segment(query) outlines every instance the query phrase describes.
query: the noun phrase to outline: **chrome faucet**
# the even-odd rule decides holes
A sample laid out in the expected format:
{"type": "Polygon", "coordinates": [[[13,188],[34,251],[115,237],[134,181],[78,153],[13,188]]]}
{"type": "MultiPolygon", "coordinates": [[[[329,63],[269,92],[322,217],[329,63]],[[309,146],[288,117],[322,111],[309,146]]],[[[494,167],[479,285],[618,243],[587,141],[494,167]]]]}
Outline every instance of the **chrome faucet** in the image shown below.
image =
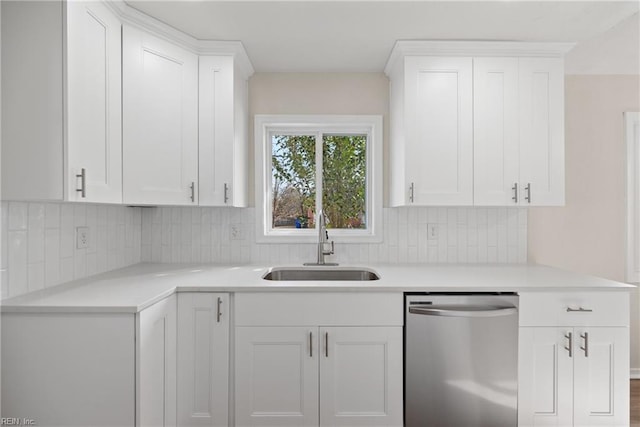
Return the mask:
{"type": "Polygon", "coordinates": [[[325,255],[330,255],[334,254],[334,243],[335,242],[331,241],[331,250],[325,250],[326,245],[329,241],[328,232],[326,226],[326,219],[324,214],[321,209],[316,216],[316,220],[318,231],[318,238],[317,259],[317,263],[306,263],[303,265],[325,265],[332,266],[339,265],[336,263],[328,263],[324,260],[325,255]]]}

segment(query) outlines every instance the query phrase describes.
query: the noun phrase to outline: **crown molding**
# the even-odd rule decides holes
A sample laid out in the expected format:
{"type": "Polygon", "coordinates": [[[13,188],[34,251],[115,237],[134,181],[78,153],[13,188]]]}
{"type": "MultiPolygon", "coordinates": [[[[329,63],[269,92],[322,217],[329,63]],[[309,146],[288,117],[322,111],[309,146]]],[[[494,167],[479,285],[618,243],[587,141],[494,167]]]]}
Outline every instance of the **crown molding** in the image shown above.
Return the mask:
{"type": "Polygon", "coordinates": [[[250,60],[241,41],[200,40],[193,37],[162,22],[128,5],[122,0],[105,0],[105,4],[119,17],[122,23],[134,26],[144,30],[171,43],[175,44],[198,55],[214,55],[233,56],[236,64],[247,79],[255,72],[250,60]]]}
{"type": "Polygon", "coordinates": [[[408,56],[467,56],[482,57],[493,56],[516,57],[562,57],[576,45],[572,43],[536,42],[502,41],[433,41],[411,40],[402,40],[395,43],[384,70],[385,74],[389,75],[392,69],[399,59],[408,56]]]}

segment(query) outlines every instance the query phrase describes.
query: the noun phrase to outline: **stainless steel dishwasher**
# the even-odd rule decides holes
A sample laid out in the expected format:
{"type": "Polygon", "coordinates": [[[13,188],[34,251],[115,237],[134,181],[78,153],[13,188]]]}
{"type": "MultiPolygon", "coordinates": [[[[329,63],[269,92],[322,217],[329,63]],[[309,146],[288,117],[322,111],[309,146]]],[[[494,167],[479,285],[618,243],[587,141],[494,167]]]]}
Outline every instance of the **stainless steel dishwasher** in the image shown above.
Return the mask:
{"type": "Polygon", "coordinates": [[[405,427],[437,426],[442,427],[485,427],[517,426],[517,360],[518,338],[518,296],[513,294],[430,294],[414,295],[406,294],[405,302],[405,427]]]}

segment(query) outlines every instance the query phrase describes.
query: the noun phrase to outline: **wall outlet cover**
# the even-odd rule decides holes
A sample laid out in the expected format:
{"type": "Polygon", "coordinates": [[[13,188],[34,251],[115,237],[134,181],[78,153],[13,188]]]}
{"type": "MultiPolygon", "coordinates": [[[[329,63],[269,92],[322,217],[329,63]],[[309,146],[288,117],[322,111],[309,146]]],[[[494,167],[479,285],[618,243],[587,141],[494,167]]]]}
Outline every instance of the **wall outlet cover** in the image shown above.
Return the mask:
{"type": "Polygon", "coordinates": [[[230,236],[231,240],[243,240],[244,238],[242,227],[240,224],[231,224],[230,227],[230,236]]]}
{"type": "Polygon", "coordinates": [[[89,247],[89,227],[76,227],[76,248],[79,249],[84,249],[89,247]]]}

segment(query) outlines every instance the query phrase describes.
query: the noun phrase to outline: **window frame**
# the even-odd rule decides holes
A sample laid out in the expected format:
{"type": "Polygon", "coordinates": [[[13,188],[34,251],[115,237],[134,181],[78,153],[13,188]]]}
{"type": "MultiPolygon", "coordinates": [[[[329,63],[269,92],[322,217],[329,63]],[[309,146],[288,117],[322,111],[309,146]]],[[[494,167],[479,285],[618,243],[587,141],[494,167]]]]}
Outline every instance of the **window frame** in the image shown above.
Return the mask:
{"type": "Polygon", "coordinates": [[[627,180],[626,191],[627,208],[626,223],[626,281],[632,283],[640,283],[640,277],[640,164],[640,112],[624,112],[625,140],[627,155],[626,180],[627,180]]]}
{"type": "MultiPolygon", "coordinates": [[[[317,229],[284,229],[276,230],[271,228],[271,186],[272,144],[271,137],[274,133],[308,135],[316,135],[316,165],[318,165],[318,156],[322,156],[322,134],[350,134],[367,135],[366,186],[366,203],[367,229],[330,229],[330,239],[338,243],[373,243],[382,241],[382,211],[383,181],[382,162],[383,120],[381,115],[255,115],[254,122],[255,148],[255,175],[256,243],[315,243],[318,239],[317,229]]],[[[322,197],[322,188],[321,181],[316,181],[316,197],[322,197]]],[[[316,166],[316,178],[322,175],[322,169],[316,166]]]]}

